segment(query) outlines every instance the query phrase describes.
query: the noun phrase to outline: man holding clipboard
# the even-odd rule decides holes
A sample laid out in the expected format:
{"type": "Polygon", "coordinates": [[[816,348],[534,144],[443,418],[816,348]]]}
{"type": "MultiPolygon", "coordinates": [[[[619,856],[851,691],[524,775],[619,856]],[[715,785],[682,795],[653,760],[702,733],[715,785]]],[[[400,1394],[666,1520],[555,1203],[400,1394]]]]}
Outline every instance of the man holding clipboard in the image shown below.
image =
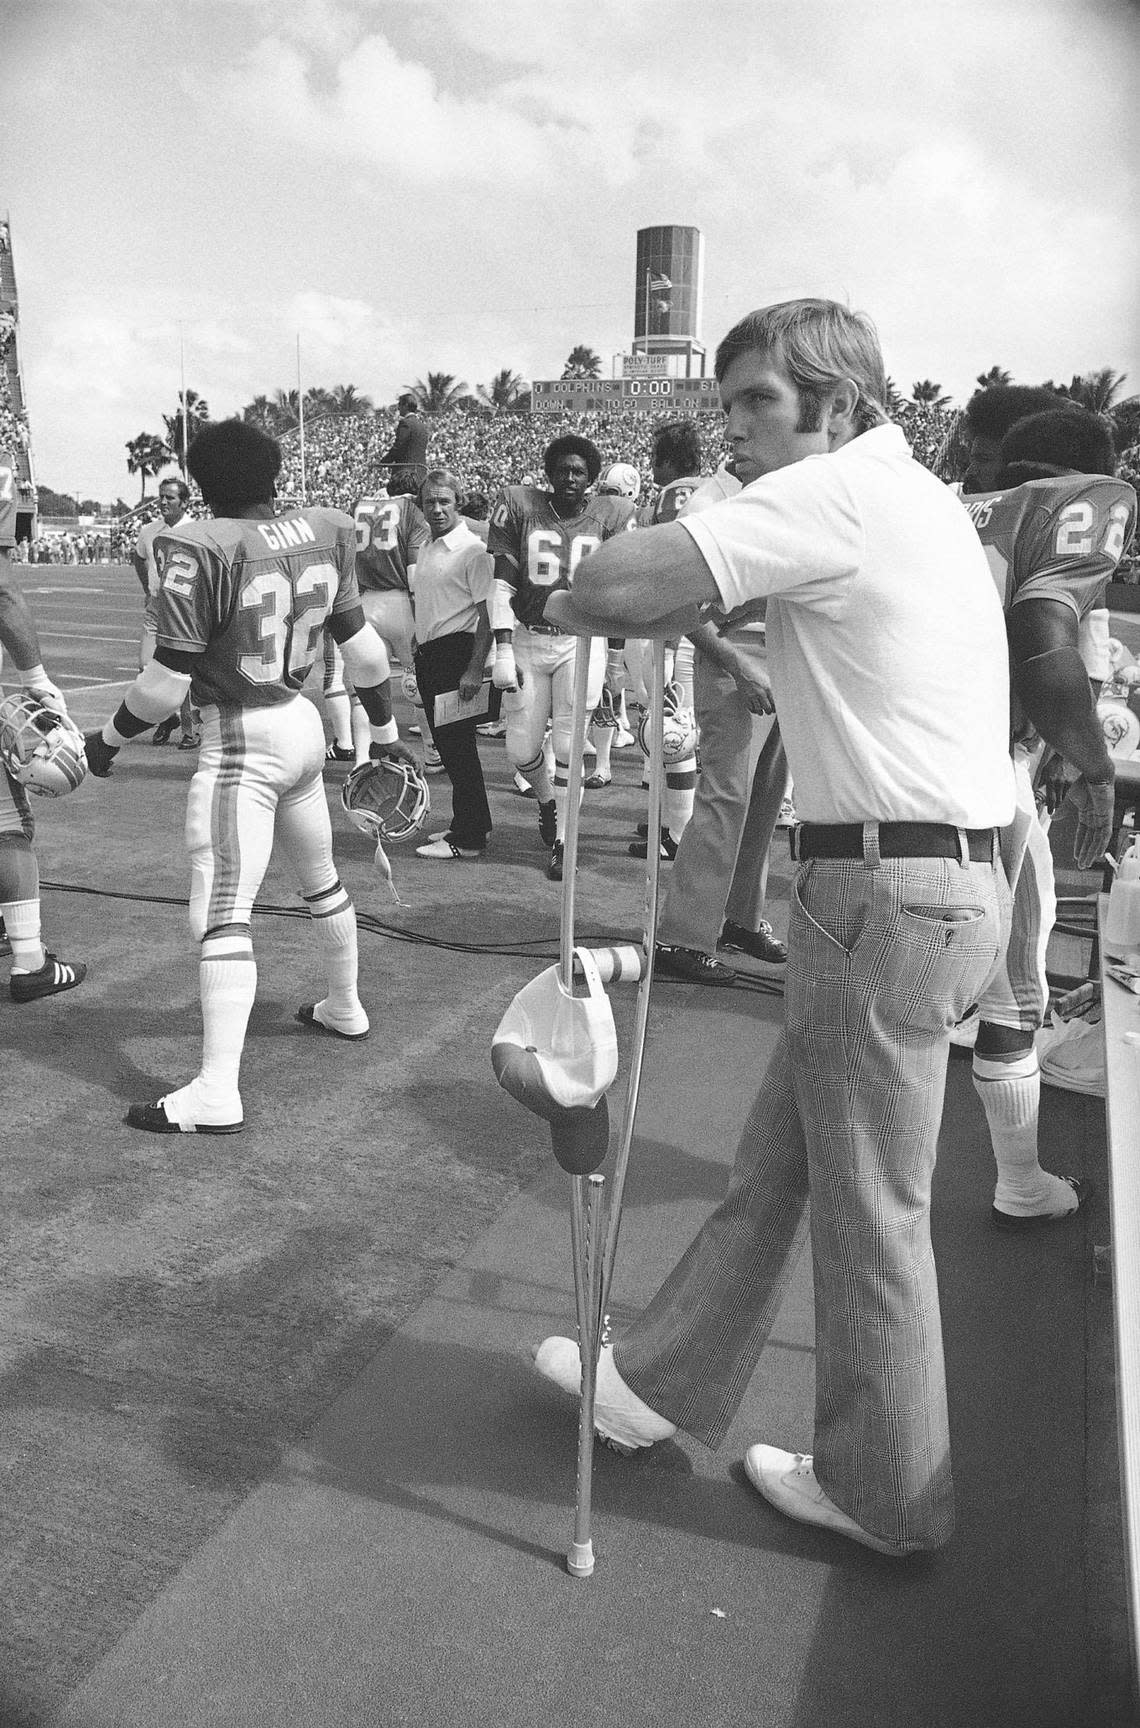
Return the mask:
{"type": "Polygon", "coordinates": [[[416,642],[415,672],[432,738],[452,787],[452,823],[416,850],[419,856],[447,861],[476,858],[484,852],[492,823],[477,745],[476,724],[487,719],[489,688],[483,678],[492,635],[488,611],[495,566],[483,543],[459,514],[460,481],[445,469],[428,472],[421,491],[421,506],[433,539],[420,553],[415,569],[414,598],[416,642]]]}

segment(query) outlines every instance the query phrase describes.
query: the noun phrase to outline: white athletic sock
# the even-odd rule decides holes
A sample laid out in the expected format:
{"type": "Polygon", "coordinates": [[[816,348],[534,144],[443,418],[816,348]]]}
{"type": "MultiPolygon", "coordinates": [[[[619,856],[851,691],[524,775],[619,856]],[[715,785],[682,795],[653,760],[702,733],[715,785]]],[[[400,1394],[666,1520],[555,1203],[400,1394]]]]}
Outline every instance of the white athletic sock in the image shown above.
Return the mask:
{"type": "Polygon", "coordinates": [[[352,748],[354,744],[351,715],[351,700],[345,691],[326,694],[324,701],[335,743],[341,749],[352,748]]]}
{"type": "Polygon", "coordinates": [[[239,1104],[239,1071],[249,1017],[256,996],[257,970],[249,935],[232,934],[204,940],[200,965],[200,988],[203,1022],[203,1054],[196,1090],[206,1105],[239,1104]]]}
{"type": "Polygon", "coordinates": [[[679,841],[693,814],[697,776],[696,758],[694,756],[666,766],[662,799],[662,820],[674,841],[679,841]]]}
{"type": "Polygon", "coordinates": [[[358,937],[354,908],[343,886],[337,881],[321,894],[305,896],[315,932],[322,949],[327,985],[327,996],[315,1005],[314,1014],[321,1023],[352,1035],[368,1032],[369,1022],[358,995],[358,937]]]}
{"type": "Polygon", "coordinates": [[[355,752],[355,767],[368,760],[372,739],[371,724],[363,707],[358,701],[353,701],[351,708],[351,725],[352,741],[355,752]]]}
{"type": "Polygon", "coordinates": [[[38,971],[45,965],[46,957],[41,938],[40,901],[38,897],[33,899],[0,903],[0,913],[3,917],[12,947],[12,972],[19,973],[38,971]]]}
{"type": "Polygon", "coordinates": [[[611,777],[611,755],[615,733],[615,729],[611,727],[599,728],[593,732],[596,755],[594,772],[607,777],[611,777]]]}
{"type": "Polygon", "coordinates": [[[1062,1215],[1077,1208],[1078,1200],[1071,1186],[1061,1178],[1043,1170],[1039,1164],[1037,1140],[1040,1096],[1040,1073],[1036,1051],[1031,1050],[1009,1062],[973,1055],[973,1082],[986,1114],[997,1168],[997,1181],[994,1204],[999,1210],[1012,1216],[1062,1215]]]}
{"type": "Polygon", "coordinates": [[[556,796],[552,776],[552,763],[548,761],[545,751],[533,760],[518,766],[518,771],[535,792],[536,799],[541,803],[548,803],[556,796]]]}

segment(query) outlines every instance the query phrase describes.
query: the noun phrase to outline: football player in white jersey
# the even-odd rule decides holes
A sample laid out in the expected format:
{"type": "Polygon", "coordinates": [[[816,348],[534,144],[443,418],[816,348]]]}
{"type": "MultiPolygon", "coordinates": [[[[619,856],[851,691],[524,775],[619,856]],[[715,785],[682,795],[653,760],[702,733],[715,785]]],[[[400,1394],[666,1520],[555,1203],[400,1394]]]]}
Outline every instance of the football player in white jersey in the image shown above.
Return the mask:
{"type": "MultiPolygon", "coordinates": [[[[550,491],[526,485],[506,487],[492,512],[488,548],[495,561],[495,587],[490,614],[496,642],[495,683],[506,692],[502,710],[507,719],[507,760],[528,780],[538,798],[540,838],[551,850],[547,874],[554,881],[562,878],[572,716],[575,639],[542,617],[546,599],[555,588],[569,588],[577,565],[607,538],[634,527],[635,507],[629,498],[587,495],[601,468],[601,454],[591,441],[571,433],[554,439],[543,454],[550,491]],[[545,761],[542,741],[550,721],[555,761],[553,784],[545,761]]],[[[600,638],[591,644],[587,707],[597,708],[605,669],[605,644],[600,638]]]]}
{"type": "Polygon", "coordinates": [[[1079,816],[1074,855],[1079,868],[1094,868],[1109,841],[1114,821],[1114,767],[1094,705],[1080,648],[1080,623],[1096,608],[1134,530],[1137,503],[1131,486],[1112,477],[1115,459],[1111,434],[1100,417],[1072,403],[1028,415],[1006,431],[991,487],[962,499],[981,537],[1006,614],[1012,673],[1012,750],[1018,793],[1015,820],[1002,830],[1002,858],[1013,894],[1012,923],[1004,954],[985,986],[973,1059],[973,1080],[985,1113],[998,1169],[992,1219],[1004,1231],[1027,1231],[1075,1214],[1087,1192],[1086,1182],[1044,1170],[1037,1159],[1041,1076],[1035,1040],[1047,1006],[1046,948],[1057,910],[1051,848],[1036,807],[1031,777],[1045,741],[1078,774],[1067,793],[1079,816]]]}
{"type": "Polygon", "coordinates": [[[188,466],[216,520],[181,524],[155,541],[160,577],[156,651],[109,722],[86,736],[91,772],[105,777],[120,747],[176,710],[188,689],[203,715],[203,744],[189,795],[186,830],[191,860],[190,927],[200,947],[200,983],[204,1033],[201,1069],[192,1081],[154,1103],[131,1105],[126,1121],[149,1132],[235,1133],[244,1125],[238,1073],[256,982],[250,916],[277,836],[299,881],[322,950],[327,994],[295,1016],[303,1025],[343,1039],[362,1039],[370,1028],[357,992],[357,931],[353,906],[337,876],[323,779],[324,737],[319,713],[299,693],[316,659],[327,622],[372,723],[376,751],[414,762],[391,717],[388,657],[382,643],[363,615],[354,569],[355,529],[347,513],[315,508],[275,513],[274,488],[282,457],[277,443],[253,426],[233,419],[206,427],[189,449],[188,466]]]}
{"type": "MultiPolygon", "coordinates": [[[[75,988],[87,974],[83,963],[59,961],[41,942],[39,873],[33,846],[34,824],[26,790],[0,762],[0,931],[4,952],[13,955],[8,995],[18,1005],[75,988]]],[[[36,628],[23,595],[11,579],[10,551],[15,542],[17,487],[15,463],[0,450],[0,643],[13,663],[23,688],[48,710],[65,715],[65,698],[45,674],[36,628]]]]}
{"type": "MultiPolygon", "coordinates": [[[[144,622],[139,648],[139,669],[147,664],[154,654],[159,578],[154,551],[154,542],[158,534],[186,519],[191,488],[181,478],[173,477],[160,482],[158,493],[160,515],[143,526],[138,535],[132,555],[132,563],[144,592],[144,622]]],[[[181,727],[180,748],[189,749],[197,746],[199,741],[189,697],[186,697],[178,714],[154,729],[152,744],[166,744],[177,725],[181,727]]]]}

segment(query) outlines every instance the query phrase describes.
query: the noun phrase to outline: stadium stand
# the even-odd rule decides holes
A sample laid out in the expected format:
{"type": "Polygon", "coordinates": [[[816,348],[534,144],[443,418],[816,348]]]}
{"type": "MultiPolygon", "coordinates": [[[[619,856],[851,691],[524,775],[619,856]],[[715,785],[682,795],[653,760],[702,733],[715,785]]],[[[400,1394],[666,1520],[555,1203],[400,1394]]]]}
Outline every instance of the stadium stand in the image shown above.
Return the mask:
{"type": "MultiPolygon", "coordinates": [[[[486,413],[455,409],[430,418],[429,464],[455,471],[469,487],[492,497],[505,484],[542,483],[542,452],[553,437],[566,430],[578,433],[596,442],[606,460],[632,463],[641,474],[643,498],[652,494],[651,445],[658,417],[646,414],[486,413]]],[[[351,509],[359,496],[374,490],[383,479],[382,454],[390,447],[395,419],[393,410],[382,410],[372,417],[326,415],[305,424],[304,489],[306,503],[351,509]]],[[[950,443],[957,412],[908,403],[897,417],[919,460],[935,471],[950,443]]],[[[292,430],[281,439],[284,455],[280,485],[282,495],[300,501],[303,492],[300,432],[292,430]]],[[[706,468],[712,471],[723,453],[723,420],[719,410],[693,412],[691,416],[699,426],[706,468]]]]}

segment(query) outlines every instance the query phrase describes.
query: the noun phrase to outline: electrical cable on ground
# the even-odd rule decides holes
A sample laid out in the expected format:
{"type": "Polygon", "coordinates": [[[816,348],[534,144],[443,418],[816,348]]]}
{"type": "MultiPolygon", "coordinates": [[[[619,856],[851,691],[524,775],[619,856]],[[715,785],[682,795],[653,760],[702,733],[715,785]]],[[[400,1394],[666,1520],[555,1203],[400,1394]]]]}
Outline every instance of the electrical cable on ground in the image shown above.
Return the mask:
{"type": "MultiPolygon", "coordinates": [[[[480,943],[446,940],[396,926],[358,908],[356,915],[358,929],[399,942],[460,954],[497,956],[508,958],[556,960],[558,956],[558,934],[520,938],[514,943],[480,943]]],[[[41,879],[41,890],[128,902],[134,904],[174,907],[186,911],[189,903],[187,897],[117,890],[41,879]]],[[[757,994],[783,996],[783,981],[738,973],[735,987],[757,994]]],[[[257,902],[253,909],[255,916],[308,920],[308,907],[257,902]]],[[[599,945],[639,945],[641,933],[607,932],[595,939],[599,945]]]]}

